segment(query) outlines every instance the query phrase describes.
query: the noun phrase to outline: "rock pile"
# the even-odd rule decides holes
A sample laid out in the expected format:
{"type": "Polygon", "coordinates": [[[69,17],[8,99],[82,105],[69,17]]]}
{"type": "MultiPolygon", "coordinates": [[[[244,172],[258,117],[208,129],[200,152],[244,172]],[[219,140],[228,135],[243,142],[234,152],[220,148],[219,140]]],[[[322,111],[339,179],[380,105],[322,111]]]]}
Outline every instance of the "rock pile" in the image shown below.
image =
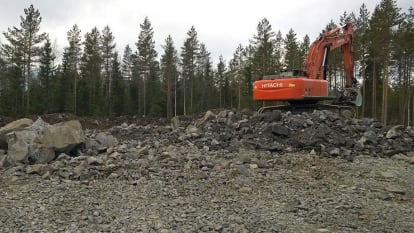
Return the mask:
{"type": "Polygon", "coordinates": [[[108,163],[108,158],[113,160],[120,155],[123,159],[130,157],[157,160],[176,154],[188,154],[189,150],[195,149],[202,152],[207,156],[218,152],[229,153],[237,152],[241,149],[267,151],[280,154],[300,151],[317,155],[332,157],[340,157],[352,161],[355,156],[362,154],[376,156],[399,156],[414,157],[413,150],[414,128],[401,126],[384,127],[380,122],[370,118],[359,119],[342,116],[338,113],[325,110],[301,113],[297,114],[289,112],[275,111],[261,114],[245,111],[224,110],[215,114],[209,110],[202,118],[194,120],[176,117],[171,119],[171,125],[149,123],[144,125],[123,123],[112,127],[105,132],[97,132],[88,130],[84,132],[79,122],[75,120],[63,122],[51,125],[40,119],[34,122],[28,119],[22,119],[0,128],[0,144],[4,154],[0,158],[3,166],[10,166],[18,164],[44,164],[52,161],[79,156],[77,164],[99,165],[108,163]]]}
{"type": "Polygon", "coordinates": [[[30,119],[25,118],[10,123],[0,129],[0,144],[2,152],[0,159],[0,164],[4,167],[14,166],[20,164],[46,164],[56,159],[61,154],[68,156],[78,156],[85,150],[87,145],[89,149],[95,150],[98,152],[106,149],[108,145],[112,146],[118,142],[113,137],[107,136],[103,133],[96,135],[96,139],[92,140],[85,136],[82,126],[78,120],[72,120],[50,125],[39,118],[34,122],[30,119]]]}
{"type": "Polygon", "coordinates": [[[289,112],[276,111],[260,114],[244,111],[223,110],[217,114],[209,111],[202,117],[192,122],[180,122],[178,118],[173,118],[169,127],[153,125],[141,126],[130,126],[126,127],[116,126],[111,129],[112,133],[122,139],[131,138],[132,133],[137,140],[139,145],[148,148],[158,148],[174,145],[184,146],[189,145],[194,145],[198,148],[208,151],[215,151],[222,150],[226,152],[234,152],[242,148],[283,153],[303,151],[324,156],[340,157],[351,160],[358,155],[365,154],[375,156],[391,156],[398,154],[413,156],[413,150],[414,128],[399,125],[390,127],[386,127],[376,120],[371,118],[350,118],[328,110],[318,110],[296,114],[289,112]]]}

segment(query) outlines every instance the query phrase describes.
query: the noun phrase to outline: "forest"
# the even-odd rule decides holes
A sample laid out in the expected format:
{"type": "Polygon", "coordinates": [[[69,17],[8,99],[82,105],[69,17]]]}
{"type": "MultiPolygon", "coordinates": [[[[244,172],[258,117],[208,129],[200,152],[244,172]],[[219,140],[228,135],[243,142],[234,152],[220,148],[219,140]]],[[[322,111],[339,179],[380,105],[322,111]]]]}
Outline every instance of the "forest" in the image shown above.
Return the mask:
{"type": "MultiPolygon", "coordinates": [[[[60,113],[69,113],[81,116],[109,116],[132,115],[143,117],[171,117],[177,115],[187,115],[218,108],[257,109],[264,104],[252,101],[252,83],[276,71],[281,65],[293,70],[301,67],[311,43],[309,35],[299,39],[293,28],[285,35],[274,29],[265,17],[258,22],[256,34],[251,39],[248,45],[236,44],[232,58],[226,62],[221,55],[215,65],[206,44],[199,40],[195,26],[189,29],[183,44],[177,46],[170,34],[162,44],[163,54],[158,54],[155,48],[154,31],[148,16],[139,26],[140,32],[134,45],[126,45],[123,51],[116,51],[115,46],[116,41],[109,25],[102,29],[94,28],[82,35],[77,24],[67,30],[67,45],[63,50],[62,58],[57,60],[57,55],[48,33],[41,30],[42,17],[38,9],[30,5],[21,17],[20,25],[10,27],[2,31],[4,38],[0,43],[0,116],[19,116],[33,114],[60,113]]],[[[414,125],[414,10],[412,6],[405,11],[398,8],[396,0],[381,0],[370,13],[364,3],[360,7],[359,12],[345,12],[338,16],[337,22],[332,20],[326,24],[324,31],[332,29],[348,22],[352,23],[354,31],[353,43],[355,64],[355,75],[360,81],[364,104],[357,109],[358,117],[374,117],[386,124],[414,125]]],[[[330,56],[330,63],[328,69],[328,79],[335,80],[343,77],[343,64],[340,50],[334,50],[330,56]]]]}

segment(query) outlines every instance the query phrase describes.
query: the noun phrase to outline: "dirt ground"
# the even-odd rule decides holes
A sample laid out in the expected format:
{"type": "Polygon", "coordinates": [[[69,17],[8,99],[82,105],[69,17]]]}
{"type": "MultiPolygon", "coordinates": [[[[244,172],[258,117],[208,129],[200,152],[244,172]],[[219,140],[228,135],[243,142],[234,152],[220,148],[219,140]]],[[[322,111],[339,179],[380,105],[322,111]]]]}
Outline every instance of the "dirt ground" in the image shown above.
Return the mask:
{"type": "Polygon", "coordinates": [[[38,175],[28,175],[17,168],[0,171],[0,232],[414,232],[414,165],[397,159],[376,158],[371,156],[358,156],[353,163],[340,159],[332,158],[321,158],[307,154],[288,154],[280,155],[261,152],[243,151],[239,153],[217,155],[217,162],[224,165],[208,169],[183,164],[167,159],[146,166],[118,161],[117,169],[112,169],[110,175],[102,168],[93,178],[81,181],[61,178],[45,179],[38,175]]]}

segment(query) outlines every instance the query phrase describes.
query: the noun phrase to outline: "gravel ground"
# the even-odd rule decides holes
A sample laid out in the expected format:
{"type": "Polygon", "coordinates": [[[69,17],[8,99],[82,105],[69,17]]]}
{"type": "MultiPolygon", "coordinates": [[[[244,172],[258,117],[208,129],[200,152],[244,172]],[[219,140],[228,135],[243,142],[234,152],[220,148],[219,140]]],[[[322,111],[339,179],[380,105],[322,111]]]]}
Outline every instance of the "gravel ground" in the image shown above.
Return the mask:
{"type": "Polygon", "coordinates": [[[86,164],[79,159],[80,163],[56,161],[49,165],[53,175],[27,174],[27,165],[0,170],[0,232],[275,232],[414,232],[414,165],[397,157],[385,158],[359,155],[351,162],[338,158],[324,158],[306,153],[280,154],[263,151],[243,150],[233,153],[218,151],[213,154],[204,154],[202,150],[190,150],[183,160],[170,155],[155,159],[137,159],[122,157],[116,153],[104,163],[94,163],[86,164]],[[80,164],[86,167],[86,175],[76,179],[67,174],[73,173],[80,164]]]}

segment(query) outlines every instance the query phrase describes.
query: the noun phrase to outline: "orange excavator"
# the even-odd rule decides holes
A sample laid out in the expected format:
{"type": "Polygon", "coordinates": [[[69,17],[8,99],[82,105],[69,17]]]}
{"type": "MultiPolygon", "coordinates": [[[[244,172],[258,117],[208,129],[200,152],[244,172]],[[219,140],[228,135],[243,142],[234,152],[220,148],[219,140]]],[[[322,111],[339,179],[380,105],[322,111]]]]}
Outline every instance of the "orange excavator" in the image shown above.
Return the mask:
{"type": "Polygon", "coordinates": [[[343,109],[351,109],[362,104],[362,100],[357,81],[353,74],[354,64],[352,42],[353,35],[352,24],[348,23],[343,27],[338,27],[322,34],[318,39],[314,41],[310,47],[305,61],[303,70],[296,70],[290,73],[283,69],[279,75],[265,76],[265,79],[254,82],[253,89],[253,99],[259,101],[281,101],[288,102],[288,105],[262,107],[259,112],[282,108],[283,109],[299,109],[303,108],[310,109],[330,108],[343,109]],[[342,85],[332,85],[332,82],[328,82],[327,69],[330,51],[340,47],[342,48],[344,67],[344,79],[342,85]],[[327,100],[331,103],[326,104],[327,100]]]}

